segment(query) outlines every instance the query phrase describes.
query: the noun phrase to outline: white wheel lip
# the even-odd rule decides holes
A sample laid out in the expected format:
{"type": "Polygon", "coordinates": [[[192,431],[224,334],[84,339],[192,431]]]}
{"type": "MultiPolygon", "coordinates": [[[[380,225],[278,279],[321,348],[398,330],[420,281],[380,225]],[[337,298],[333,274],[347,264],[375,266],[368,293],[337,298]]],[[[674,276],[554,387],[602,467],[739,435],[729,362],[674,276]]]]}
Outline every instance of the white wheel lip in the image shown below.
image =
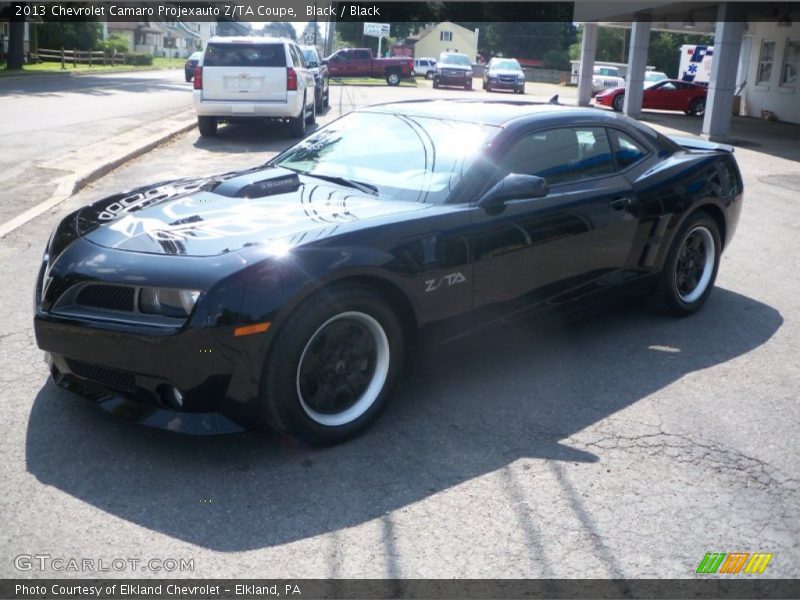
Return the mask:
{"type": "Polygon", "coordinates": [[[677,287],[677,280],[675,283],[675,289],[680,300],[686,304],[690,304],[698,300],[705,292],[711,280],[712,275],[716,258],[716,245],[713,236],[708,228],[702,225],[698,225],[690,230],[684,237],[679,248],[677,256],[680,256],[680,250],[690,237],[695,233],[699,233],[703,239],[703,242],[706,250],[705,257],[705,262],[702,275],[696,286],[689,294],[683,295],[677,287]]]}
{"type": "Polygon", "coordinates": [[[349,424],[361,417],[372,407],[380,394],[388,377],[390,362],[390,350],[388,338],[382,326],[374,317],[359,311],[348,311],[335,315],[319,326],[305,344],[296,368],[296,391],[298,400],[306,415],[318,424],[329,427],[337,427],[349,424]],[[340,413],[330,414],[318,412],[313,409],[304,401],[300,386],[300,373],[306,353],[313,342],[320,332],[333,322],[342,319],[351,319],[357,321],[366,326],[372,335],[376,350],[376,361],[373,376],[367,388],[358,400],[350,407],[340,413]]]}

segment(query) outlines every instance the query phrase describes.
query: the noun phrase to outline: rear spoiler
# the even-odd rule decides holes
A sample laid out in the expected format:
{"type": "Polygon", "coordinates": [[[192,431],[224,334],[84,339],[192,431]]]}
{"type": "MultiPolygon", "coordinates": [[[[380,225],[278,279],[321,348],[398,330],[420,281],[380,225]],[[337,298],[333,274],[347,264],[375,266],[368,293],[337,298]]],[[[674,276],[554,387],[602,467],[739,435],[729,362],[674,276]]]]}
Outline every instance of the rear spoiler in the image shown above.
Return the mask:
{"type": "Polygon", "coordinates": [[[670,140],[678,144],[685,149],[693,150],[716,151],[722,151],[730,153],[734,153],[734,147],[730,145],[707,141],[706,140],[676,136],[668,136],[670,140]]]}

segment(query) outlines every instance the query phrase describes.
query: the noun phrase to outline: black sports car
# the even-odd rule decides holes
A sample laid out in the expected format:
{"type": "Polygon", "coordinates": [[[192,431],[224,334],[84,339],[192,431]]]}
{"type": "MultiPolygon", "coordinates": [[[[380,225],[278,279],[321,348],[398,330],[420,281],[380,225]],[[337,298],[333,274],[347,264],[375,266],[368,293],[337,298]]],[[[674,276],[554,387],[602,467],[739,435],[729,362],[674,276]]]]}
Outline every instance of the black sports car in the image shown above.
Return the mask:
{"type": "Polygon", "coordinates": [[[222,431],[267,426],[314,444],[338,442],[363,430],[384,409],[419,333],[470,316],[481,319],[563,305],[620,289],[651,292],[672,314],[687,315],[702,307],[712,289],[721,253],[734,235],[742,204],[742,180],[730,147],[698,141],[674,141],[627,117],[598,110],[505,101],[413,101],[376,106],[351,113],[321,129],[261,167],[225,175],[162,183],[102,199],[65,217],[49,240],[36,286],[35,332],[57,382],[145,423],[192,431],[222,431]]]}

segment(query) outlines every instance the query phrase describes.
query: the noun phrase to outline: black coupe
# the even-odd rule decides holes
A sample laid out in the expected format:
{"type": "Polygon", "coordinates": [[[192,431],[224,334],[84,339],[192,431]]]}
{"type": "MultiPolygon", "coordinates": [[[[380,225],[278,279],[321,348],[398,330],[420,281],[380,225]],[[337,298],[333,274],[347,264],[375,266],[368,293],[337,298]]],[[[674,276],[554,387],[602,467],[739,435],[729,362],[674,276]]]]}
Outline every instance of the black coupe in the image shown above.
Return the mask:
{"type": "Polygon", "coordinates": [[[353,112],[319,130],[259,168],[216,176],[164,182],[102,199],[65,217],[47,244],[35,291],[35,333],[58,383],[143,422],[186,431],[225,431],[266,426],[313,444],[336,443],[364,430],[381,412],[398,383],[419,332],[447,325],[451,333],[463,317],[483,319],[569,304],[614,290],[646,291],[674,315],[688,315],[703,306],[714,285],[721,253],[733,236],[742,206],[742,180],[730,147],[700,141],[670,139],[629,118],[604,111],[505,101],[440,100],[391,103],[353,112]]]}

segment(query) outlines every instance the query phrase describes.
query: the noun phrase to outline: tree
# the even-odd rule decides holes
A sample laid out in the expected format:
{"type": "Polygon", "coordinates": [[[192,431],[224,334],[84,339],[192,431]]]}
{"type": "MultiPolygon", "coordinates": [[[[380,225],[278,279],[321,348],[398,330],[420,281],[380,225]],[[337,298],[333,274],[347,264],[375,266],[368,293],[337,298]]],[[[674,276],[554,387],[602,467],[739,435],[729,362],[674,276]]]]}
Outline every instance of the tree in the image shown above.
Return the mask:
{"type": "Polygon", "coordinates": [[[100,47],[102,39],[102,26],[96,22],[60,22],[45,22],[38,25],[38,34],[39,46],[43,48],[58,49],[62,48],[71,49],[76,48],[80,50],[93,50],[100,47]]]}
{"type": "Polygon", "coordinates": [[[288,38],[296,41],[296,33],[293,25],[289,22],[270,22],[264,26],[262,31],[265,36],[288,38]]]}
{"type": "Polygon", "coordinates": [[[17,9],[18,6],[25,7],[26,3],[16,3],[11,5],[11,15],[10,19],[8,48],[7,65],[7,70],[19,70],[23,68],[24,62],[24,17],[15,16],[23,11],[17,9]]]}
{"type": "Polygon", "coordinates": [[[557,50],[553,49],[546,52],[543,57],[542,60],[544,68],[548,69],[552,69],[560,71],[566,71],[570,70],[569,55],[568,51],[564,50],[557,50]]]}

